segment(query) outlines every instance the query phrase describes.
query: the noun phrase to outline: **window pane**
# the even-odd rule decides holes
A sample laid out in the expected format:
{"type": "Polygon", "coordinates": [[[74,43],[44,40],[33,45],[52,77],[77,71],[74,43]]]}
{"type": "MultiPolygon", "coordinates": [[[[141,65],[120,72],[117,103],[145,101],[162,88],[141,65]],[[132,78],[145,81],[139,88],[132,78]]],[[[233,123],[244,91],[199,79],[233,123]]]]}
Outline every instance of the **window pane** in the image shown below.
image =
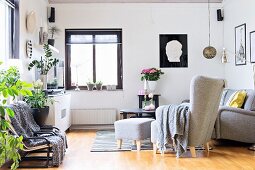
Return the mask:
{"type": "Polygon", "coordinates": [[[93,81],[93,45],[89,44],[74,44],[72,45],[71,46],[71,59],[70,63],[71,69],[71,85],[74,87],[78,79],[78,84],[81,86],[86,86],[86,82],[90,80],[91,81],[93,81]]]}
{"type": "Polygon", "coordinates": [[[96,45],[96,77],[97,81],[102,81],[104,85],[117,85],[117,44],[100,44],[96,45]]]}
{"type": "Polygon", "coordinates": [[[71,35],[71,40],[68,40],[68,43],[72,43],[75,44],[75,43],[79,44],[80,43],[81,44],[82,43],[86,44],[84,43],[92,43],[93,41],[93,36],[91,35],[71,35]]]}
{"type": "Polygon", "coordinates": [[[8,57],[9,53],[8,48],[9,50],[9,19],[10,19],[8,15],[8,6],[4,3],[0,3],[0,60],[2,61],[6,61],[8,57]]]}
{"type": "Polygon", "coordinates": [[[95,42],[98,43],[117,43],[118,42],[118,38],[117,35],[96,35],[95,38],[95,42]]]}

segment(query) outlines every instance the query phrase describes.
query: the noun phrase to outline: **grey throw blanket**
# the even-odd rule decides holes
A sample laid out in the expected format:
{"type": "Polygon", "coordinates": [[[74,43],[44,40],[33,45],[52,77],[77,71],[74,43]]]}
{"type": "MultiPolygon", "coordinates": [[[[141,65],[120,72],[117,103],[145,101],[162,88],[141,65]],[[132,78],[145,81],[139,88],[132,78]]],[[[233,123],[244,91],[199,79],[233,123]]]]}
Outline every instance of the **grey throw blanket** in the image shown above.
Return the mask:
{"type": "Polygon", "coordinates": [[[176,152],[176,157],[180,157],[182,153],[186,152],[188,143],[189,118],[190,113],[189,110],[189,104],[185,103],[184,103],[180,105],[169,105],[161,106],[161,108],[157,109],[156,115],[156,119],[158,130],[159,132],[157,141],[159,149],[162,152],[166,150],[166,145],[169,144],[173,144],[176,152]]]}
{"type": "MultiPolygon", "coordinates": [[[[46,141],[41,139],[37,140],[26,139],[26,138],[31,137],[35,137],[35,133],[41,130],[41,129],[36,123],[33,117],[31,108],[24,102],[20,101],[18,102],[13,104],[9,106],[15,113],[15,114],[14,118],[11,118],[12,125],[18,135],[22,135],[24,138],[24,144],[27,146],[36,146],[46,144],[45,142],[46,141]]],[[[40,135],[42,136],[49,140],[52,146],[52,153],[53,151],[52,158],[53,158],[52,162],[52,166],[58,166],[62,163],[63,159],[66,149],[67,145],[66,141],[66,137],[65,133],[57,131],[53,132],[57,135],[48,135],[50,134],[44,135],[40,135]]]]}

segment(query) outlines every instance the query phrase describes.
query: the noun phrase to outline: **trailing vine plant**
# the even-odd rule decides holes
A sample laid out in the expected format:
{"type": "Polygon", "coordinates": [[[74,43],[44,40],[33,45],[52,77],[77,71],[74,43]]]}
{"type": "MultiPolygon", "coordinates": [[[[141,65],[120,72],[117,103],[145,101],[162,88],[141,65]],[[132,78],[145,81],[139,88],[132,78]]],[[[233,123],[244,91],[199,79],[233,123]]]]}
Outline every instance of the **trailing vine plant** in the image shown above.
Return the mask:
{"type": "Polygon", "coordinates": [[[19,165],[20,155],[18,151],[23,149],[23,145],[22,142],[23,138],[22,136],[18,137],[11,134],[9,130],[11,122],[7,119],[5,119],[7,113],[9,117],[14,117],[14,111],[7,107],[6,107],[8,98],[9,99],[14,99],[18,96],[23,95],[23,96],[28,95],[32,95],[31,91],[28,89],[33,86],[32,85],[20,80],[20,74],[16,67],[10,67],[10,68],[6,70],[2,70],[1,66],[2,62],[0,62],[0,167],[7,161],[5,160],[10,160],[13,162],[11,166],[11,169],[13,170],[17,169],[19,165]]]}

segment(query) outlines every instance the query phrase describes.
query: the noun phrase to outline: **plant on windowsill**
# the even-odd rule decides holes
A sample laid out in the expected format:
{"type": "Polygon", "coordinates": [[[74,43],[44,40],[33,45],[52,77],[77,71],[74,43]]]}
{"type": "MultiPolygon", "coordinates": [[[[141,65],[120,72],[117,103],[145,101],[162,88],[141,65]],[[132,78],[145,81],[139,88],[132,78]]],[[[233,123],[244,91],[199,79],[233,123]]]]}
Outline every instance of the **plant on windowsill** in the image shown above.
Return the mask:
{"type": "Polygon", "coordinates": [[[96,83],[89,81],[85,84],[87,84],[87,87],[89,91],[92,91],[95,86],[95,84],[96,83]]]}
{"type": "Polygon", "coordinates": [[[43,83],[40,81],[42,80],[38,80],[32,84],[34,88],[32,92],[32,95],[24,97],[24,101],[28,104],[29,104],[33,111],[33,116],[36,122],[39,126],[43,126],[44,125],[49,113],[49,108],[48,103],[51,102],[52,104],[53,100],[49,98],[42,89],[43,83]]]}
{"type": "Polygon", "coordinates": [[[47,89],[58,89],[58,83],[57,78],[53,78],[55,79],[51,82],[49,83],[47,83],[47,89]]]}
{"type": "Polygon", "coordinates": [[[57,65],[57,64],[59,61],[60,60],[52,57],[52,53],[50,49],[48,44],[44,44],[43,48],[44,50],[44,59],[42,56],[40,61],[36,60],[34,60],[29,64],[28,69],[29,70],[31,70],[34,66],[38,69],[40,70],[40,78],[43,83],[43,88],[44,90],[47,89],[47,74],[52,67],[57,65]]]}
{"type": "Polygon", "coordinates": [[[50,26],[48,30],[49,32],[48,44],[52,45],[53,47],[55,44],[55,35],[59,33],[60,33],[60,29],[55,26],[51,26],[51,28],[50,26]]]}
{"type": "MultiPolygon", "coordinates": [[[[10,169],[14,170],[18,168],[19,164],[19,160],[21,159],[20,155],[18,151],[23,149],[23,145],[22,142],[23,138],[22,136],[18,137],[15,136],[11,134],[9,129],[10,125],[10,121],[4,118],[6,118],[6,113],[10,117],[14,117],[15,114],[14,111],[7,107],[6,108],[7,102],[7,100],[11,98],[14,99],[18,96],[23,95],[32,95],[31,91],[29,89],[32,85],[20,80],[20,74],[17,68],[15,67],[11,67],[6,70],[1,70],[0,73],[0,99],[1,97],[0,106],[0,167],[4,164],[6,160],[10,160],[13,162],[10,169]]],[[[1,66],[2,62],[0,62],[1,66]]]]}
{"type": "Polygon", "coordinates": [[[97,81],[95,84],[96,89],[98,90],[102,90],[102,88],[103,82],[101,81],[97,81]]]}

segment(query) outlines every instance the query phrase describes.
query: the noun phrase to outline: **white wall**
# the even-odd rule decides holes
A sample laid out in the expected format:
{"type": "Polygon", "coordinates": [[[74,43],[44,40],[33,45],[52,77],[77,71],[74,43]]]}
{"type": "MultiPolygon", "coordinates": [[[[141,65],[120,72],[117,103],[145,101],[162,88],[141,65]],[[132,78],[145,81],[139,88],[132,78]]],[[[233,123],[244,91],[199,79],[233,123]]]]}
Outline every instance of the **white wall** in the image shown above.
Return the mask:
{"type": "Polygon", "coordinates": [[[42,20],[42,24],[46,31],[47,31],[47,9],[48,1],[46,0],[20,0],[20,59],[22,59],[23,69],[22,79],[29,82],[33,81],[35,78],[35,73],[34,69],[30,71],[27,70],[28,65],[32,60],[36,58],[40,58],[41,55],[43,55],[43,51],[39,48],[38,49],[39,41],[39,27],[41,26],[41,22],[42,20]],[[32,10],[36,12],[36,26],[37,24],[35,31],[32,33],[28,33],[26,29],[26,18],[27,14],[31,12],[32,10]],[[26,55],[26,41],[28,40],[32,40],[33,46],[33,55],[32,59],[29,59],[26,55]]]}
{"type": "MultiPolygon", "coordinates": [[[[161,95],[160,104],[176,103],[189,97],[189,86],[192,76],[197,75],[206,75],[216,77],[224,77],[224,66],[220,62],[220,57],[218,56],[210,60],[205,59],[202,55],[203,48],[208,45],[208,15],[207,4],[167,4],[162,4],[57,4],[53,5],[56,9],[56,24],[62,31],[57,40],[56,46],[60,51],[60,57],[64,57],[65,53],[64,34],[64,29],[73,28],[123,28],[123,51],[124,87],[123,91],[110,92],[106,91],[102,92],[96,92],[82,91],[78,92],[72,91],[72,99],[71,108],[96,108],[100,107],[117,108],[133,108],[138,107],[138,99],[137,95],[138,91],[143,88],[143,84],[140,80],[140,72],[143,68],[152,67],[159,67],[159,34],[171,34],[184,33],[188,34],[188,68],[166,68],[162,69],[165,73],[158,82],[157,90],[161,95]]],[[[222,37],[223,27],[222,22],[216,21],[216,8],[221,7],[221,4],[212,4],[212,43],[217,49],[221,49],[222,45],[222,37]]]]}
{"type": "Polygon", "coordinates": [[[238,89],[243,88],[249,88],[254,89],[253,80],[253,75],[252,66],[250,63],[250,38],[249,33],[255,30],[254,14],[255,4],[255,0],[225,0],[224,5],[224,16],[225,14],[224,23],[224,45],[228,51],[228,59],[230,60],[228,64],[226,64],[225,71],[225,77],[227,80],[229,88],[234,88],[238,89]],[[245,23],[246,23],[246,41],[247,65],[241,66],[235,66],[235,59],[234,55],[235,49],[235,27],[245,23]]]}

